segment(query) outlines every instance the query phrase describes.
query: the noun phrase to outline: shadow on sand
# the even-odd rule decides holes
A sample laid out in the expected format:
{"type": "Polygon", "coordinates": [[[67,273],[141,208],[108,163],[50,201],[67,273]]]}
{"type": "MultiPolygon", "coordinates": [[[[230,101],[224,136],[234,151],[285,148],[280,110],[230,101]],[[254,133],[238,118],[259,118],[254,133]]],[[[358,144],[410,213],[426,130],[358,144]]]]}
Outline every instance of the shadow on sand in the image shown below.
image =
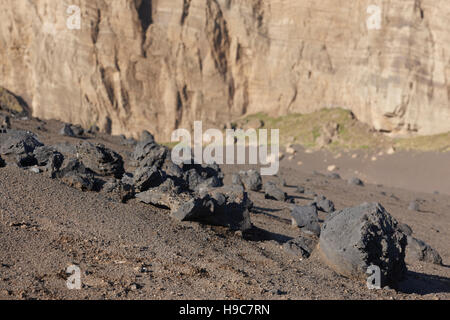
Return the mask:
{"type": "Polygon", "coordinates": [[[244,233],[244,236],[245,240],[252,241],[273,241],[271,240],[278,242],[279,244],[283,244],[293,239],[292,237],[287,236],[280,234],[271,232],[254,226],[252,228],[244,233]]]}
{"type": "Polygon", "coordinates": [[[400,292],[408,294],[416,294],[423,295],[441,293],[450,293],[450,278],[443,277],[434,275],[430,275],[411,271],[408,271],[405,280],[400,283],[398,288],[400,292]]]}
{"type": "Polygon", "coordinates": [[[290,224],[291,222],[291,220],[280,217],[270,213],[268,212],[278,212],[283,210],[281,209],[271,209],[258,207],[254,206],[252,209],[252,213],[256,214],[260,214],[265,215],[271,218],[284,223],[290,224]]]}

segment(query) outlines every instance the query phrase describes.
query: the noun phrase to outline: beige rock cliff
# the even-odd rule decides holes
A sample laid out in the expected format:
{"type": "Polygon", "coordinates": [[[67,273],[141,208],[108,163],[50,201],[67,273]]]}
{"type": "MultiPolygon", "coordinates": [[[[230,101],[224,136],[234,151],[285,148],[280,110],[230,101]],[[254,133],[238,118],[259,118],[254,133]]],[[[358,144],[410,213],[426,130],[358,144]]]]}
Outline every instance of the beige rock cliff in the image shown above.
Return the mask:
{"type": "Polygon", "coordinates": [[[263,111],[275,115],[297,112],[309,112],[328,107],[340,107],[352,110],[358,118],[380,130],[398,133],[414,132],[432,134],[450,130],[450,23],[450,2],[443,0],[213,0],[35,0],[0,0],[0,85],[20,96],[28,103],[37,117],[58,119],[88,126],[96,122],[106,131],[136,135],[144,129],[151,130],[160,140],[168,140],[173,129],[180,127],[191,128],[193,120],[203,120],[210,126],[220,126],[241,115],[263,111]],[[71,28],[77,11],[67,11],[70,5],[81,7],[81,30],[71,28]]]}

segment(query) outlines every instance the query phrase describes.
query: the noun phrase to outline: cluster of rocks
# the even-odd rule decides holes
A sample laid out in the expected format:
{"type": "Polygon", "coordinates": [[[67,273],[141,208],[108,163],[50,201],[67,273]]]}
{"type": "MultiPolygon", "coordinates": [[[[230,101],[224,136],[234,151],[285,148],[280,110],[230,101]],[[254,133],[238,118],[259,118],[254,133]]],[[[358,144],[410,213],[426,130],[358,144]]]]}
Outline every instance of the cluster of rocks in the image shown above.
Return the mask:
{"type": "MultiPolygon", "coordinates": [[[[284,250],[290,254],[303,259],[309,258],[314,250],[318,250],[320,255],[326,264],[340,274],[348,277],[366,280],[368,268],[373,265],[378,266],[381,272],[381,282],[383,286],[388,285],[393,286],[404,277],[406,270],[405,256],[408,251],[414,251],[419,260],[438,260],[430,249],[406,235],[407,229],[404,225],[400,225],[379,203],[365,204],[352,208],[336,211],[334,202],[321,195],[316,195],[313,202],[305,206],[292,205],[291,213],[292,225],[299,228],[302,232],[300,236],[283,244],[284,250]],[[319,212],[323,212],[326,217],[323,222],[319,217],[319,212]]],[[[251,170],[246,172],[242,171],[232,176],[233,185],[253,191],[263,191],[266,198],[285,202],[288,198],[286,193],[274,183],[269,181],[264,184],[257,171],[251,170]]],[[[349,181],[355,185],[363,185],[362,181],[356,178],[349,181]]],[[[296,189],[298,193],[305,193],[305,188],[301,187],[296,189]]]]}
{"type": "MultiPolygon", "coordinates": [[[[173,218],[180,221],[194,221],[206,224],[224,226],[234,230],[246,231],[252,227],[250,214],[253,204],[246,191],[263,191],[266,198],[284,202],[288,200],[287,194],[273,182],[264,183],[257,170],[243,171],[232,175],[232,185],[224,186],[222,172],[217,164],[197,164],[192,160],[182,164],[174,164],[168,148],[157,143],[151,133],[145,132],[137,143],[131,156],[131,170],[127,172],[121,155],[101,144],[82,141],[75,145],[65,144],[46,146],[31,132],[7,129],[0,133],[0,167],[9,164],[48,175],[82,191],[95,191],[115,196],[123,202],[135,198],[142,203],[168,209],[173,218]]],[[[373,264],[381,269],[382,285],[395,285],[406,273],[405,255],[410,259],[442,264],[442,259],[436,251],[421,240],[414,238],[410,227],[399,223],[378,203],[366,204],[337,211],[333,202],[325,197],[316,195],[313,202],[305,206],[292,205],[291,214],[293,225],[301,229],[302,235],[285,243],[283,247],[290,254],[306,259],[317,249],[325,262],[340,275],[367,280],[367,269],[373,264]],[[319,217],[320,212],[327,217],[322,221],[319,217]]],[[[305,193],[304,187],[297,187],[297,193],[305,193]]],[[[364,185],[356,181],[352,181],[356,185],[364,185]]],[[[84,134],[78,131],[76,135],[84,134]]]]}
{"type": "MultiPolygon", "coordinates": [[[[244,188],[236,185],[223,187],[223,175],[218,165],[214,164],[202,165],[196,164],[192,161],[179,165],[172,162],[169,149],[156,143],[152,135],[147,132],[137,144],[131,156],[135,171],[125,172],[123,156],[103,145],[86,141],[81,142],[76,145],[66,144],[47,146],[40,142],[32,132],[8,130],[0,135],[0,165],[11,164],[39,173],[44,172],[51,178],[59,179],[66,184],[83,191],[95,191],[117,196],[123,202],[135,197],[142,202],[161,207],[169,208],[173,217],[182,221],[188,220],[229,227],[234,230],[246,230],[251,228],[249,209],[252,205],[244,188]]],[[[63,129],[71,136],[72,127],[65,125],[63,129]]],[[[75,136],[84,134],[80,130],[75,136]]]]}
{"type": "MultiPolygon", "coordinates": [[[[381,286],[394,286],[404,277],[406,270],[405,258],[411,262],[423,261],[440,265],[443,261],[438,252],[422,241],[412,236],[412,230],[408,225],[398,223],[385,209],[380,203],[366,203],[359,206],[336,211],[324,212],[328,213],[321,227],[318,211],[317,198],[310,206],[293,206],[291,212],[292,224],[302,230],[302,236],[287,242],[284,246],[287,252],[303,258],[308,258],[316,247],[324,262],[338,273],[344,276],[363,280],[367,280],[367,269],[373,265],[379,267],[381,272],[381,286]]],[[[320,197],[320,201],[324,201],[324,197],[320,197]]]]}
{"type": "MultiPolygon", "coordinates": [[[[259,172],[253,169],[248,171],[241,171],[232,175],[232,184],[235,185],[241,186],[247,191],[253,191],[257,192],[260,191],[264,191],[265,197],[267,199],[284,202],[289,200],[288,196],[282,189],[278,187],[276,183],[269,181],[263,184],[262,178],[259,172]]],[[[285,182],[281,183],[285,186],[285,182]]]]}
{"type": "Polygon", "coordinates": [[[238,185],[223,187],[223,175],[218,165],[214,164],[195,164],[192,158],[190,162],[177,165],[172,161],[169,149],[156,143],[151,134],[145,134],[137,144],[132,156],[136,169],[133,174],[126,178],[132,180],[137,192],[136,197],[140,202],[170,209],[172,217],[181,221],[198,221],[207,224],[225,226],[235,230],[248,230],[251,226],[249,210],[252,205],[243,187],[238,185]]]}
{"type": "MultiPolygon", "coordinates": [[[[314,201],[305,206],[293,205],[291,209],[292,225],[299,228],[302,232],[300,236],[285,243],[283,247],[287,253],[303,259],[309,258],[313,251],[317,249],[324,262],[341,275],[362,280],[367,280],[367,271],[370,266],[374,265],[380,268],[382,286],[394,286],[405,276],[406,270],[405,257],[413,261],[425,261],[441,265],[442,260],[437,251],[422,241],[412,237],[412,230],[408,225],[398,223],[379,203],[365,204],[355,207],[337,211],[333,202],[322,195],[315,195],[314,201]],[[323,212],[327,216],[323,222],[319,219],[319,212],[323,212]]],[[[287,201],[288,195],[272,181],[263,184],[262,179],[258,172],[253,170],[233,174],[232,179],[233,185],[242,187],[249,191],[263,191],[266,198],[278,201],[287,201]]],[[[359,178],[352,178],[347,182],[352,185],[365,186],[359,178]]],[[[305,187],[298,187],[296,193],[305,193],[305,187]]],[[[341,177],[333,176],[338,179],[341,177]]]]}

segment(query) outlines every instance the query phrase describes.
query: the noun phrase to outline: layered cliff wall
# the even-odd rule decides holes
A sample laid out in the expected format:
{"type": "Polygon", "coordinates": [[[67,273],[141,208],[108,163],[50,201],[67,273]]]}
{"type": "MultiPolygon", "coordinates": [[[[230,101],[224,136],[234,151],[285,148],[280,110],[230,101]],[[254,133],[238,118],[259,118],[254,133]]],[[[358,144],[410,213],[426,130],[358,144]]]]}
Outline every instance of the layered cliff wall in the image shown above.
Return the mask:
{"type": "Polygon", "coordinates": [[[203,120],[211,126],[220,126],[241,115],[263,111],[273,115],[295,112],[311,112],[322,108],[340,107],[352,110],[358,118],[380,130],[399,133],[412,132],[431,134],[450,130],[450,23],[450,2],[443,0],[206,0],[14,0],[0,0],[0,85],[20,96],[28,103],[37,117],[54,118],[87,126],[97,123],[106,131],[136,135],[144,129],[154,132],[159,139],[167,140],[176,127],[190,128],[194,120],[203,120]],[[69,27],[77,11],[67,11],[72,4],[81,8],[81,29],[69,27]]]}

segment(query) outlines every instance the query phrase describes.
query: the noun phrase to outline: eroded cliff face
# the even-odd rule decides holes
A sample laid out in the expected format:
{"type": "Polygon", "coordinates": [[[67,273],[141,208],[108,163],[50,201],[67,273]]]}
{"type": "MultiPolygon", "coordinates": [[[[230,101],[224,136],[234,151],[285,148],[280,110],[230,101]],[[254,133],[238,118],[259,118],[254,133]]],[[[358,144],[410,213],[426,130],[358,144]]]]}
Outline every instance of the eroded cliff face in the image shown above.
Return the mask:
{"type": "Polygon", "coordinates": [[[144,129],[151,130],[160,140],[168,140],[173,129],[178,127],[191,128],[194,120],[202,120],[210,126],[220,127],[229,121],[246,113],[266,112],[274,116],[291,112],[309,112],[328,107],[340,107],[352,110],[359,119],[372,125],[379,130],[402,133],[431,134],[450,130],[450,23],[450,3],[445,0],[408,0],[398,1],[376,0],[229,0],[37,0],[0,0],[0,85],[20,96],[32,107],[34,117],[54,118],[87,126],[96,123],[105,131],[137,135],[144,129]],[[81,7],[81,30],[67,28],[67,21],[71,16],[66,10],[71,4],[81,7]],[[380,7],[381,28],[368,29],[367,20],[375,17],[367,9],[371,4],[380,7]]]}

